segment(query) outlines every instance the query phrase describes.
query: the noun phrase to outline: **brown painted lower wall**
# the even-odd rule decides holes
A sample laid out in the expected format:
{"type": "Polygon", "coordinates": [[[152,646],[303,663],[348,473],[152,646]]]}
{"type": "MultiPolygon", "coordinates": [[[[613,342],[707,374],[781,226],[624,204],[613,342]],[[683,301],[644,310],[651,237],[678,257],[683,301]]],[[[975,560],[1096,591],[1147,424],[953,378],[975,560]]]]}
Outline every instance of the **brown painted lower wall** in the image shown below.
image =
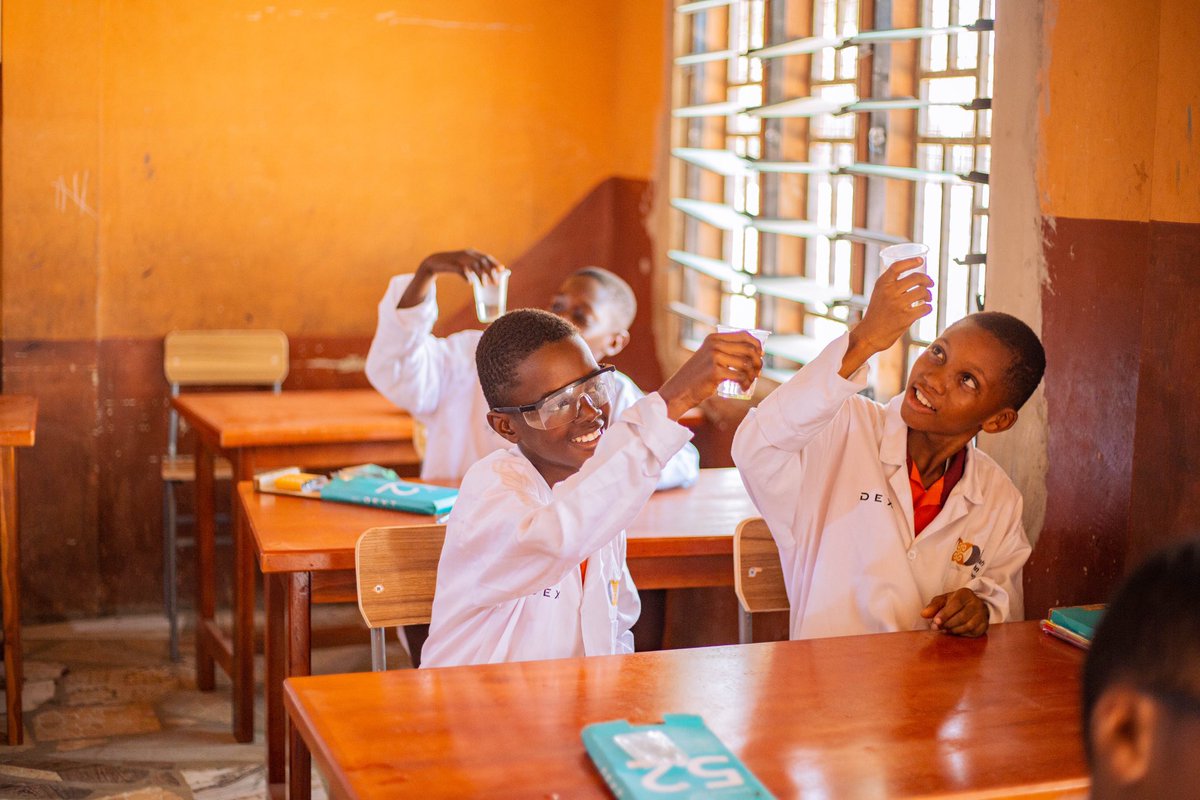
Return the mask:
{"type": "Polygon", "coordinates": [[[1135,564],[1161,544],[1187,536],[1200,536],[1200,224],[1151,223],[1150,267],[1143,294],[1143,318],[1138,396],[1138,423],[1134,444],[1129,546],[1126,553],[1126,565],[1135,564]]]}
{"type": "Polygon", "coordinates": [[[1048,460],[1046,517],[1042,533],[1025,572],[1026,616],[1035,617],[1054,605],[1105,601],[1122,575],[1158,543],[1200,533],[1200,316],[1196,311],[1200,277],[1195,253],[1200,252],[1200,225],[1058,218],[1047,223],[1045,231],[1048,284],[1043,295],[1043,340],[1047,350],[1048,460]]]}
{"type": "MultiPolygon", "coordinates": [[[[3,391],[36,395],[40,404],[37,446],[21,452],[19,459],[23,617],[26,622],[158,608],[162,590],[161,546],[162,502],[159,460],[165,450],[168,388],[162,373],[162,339],[158,337],[94,341],[3,341],[3,391]]],[[[661,382],[651,331],[652,302],[648,269],[652,249],[643,222],[649,183],[615,178],[600,184],[511,267],[523,279],[514,284],[511,305],[544,305],[565,274],[583,265],[598,264],[621,274],[635,286],[641,307],[630,348],[614,361],[643,386],[654,388],[661,382]]],[[[361,369],[374,325],[375,308],[363,309],[363,335],[347,337],[290,335],[291,369],[284,390],[368,386],[361,369]]],[[[440,334],[476,323],[468,309],[438,324],[440,334]]],[[[181,597],[190,605],[190,564],[181,563],[181,597]]]]}

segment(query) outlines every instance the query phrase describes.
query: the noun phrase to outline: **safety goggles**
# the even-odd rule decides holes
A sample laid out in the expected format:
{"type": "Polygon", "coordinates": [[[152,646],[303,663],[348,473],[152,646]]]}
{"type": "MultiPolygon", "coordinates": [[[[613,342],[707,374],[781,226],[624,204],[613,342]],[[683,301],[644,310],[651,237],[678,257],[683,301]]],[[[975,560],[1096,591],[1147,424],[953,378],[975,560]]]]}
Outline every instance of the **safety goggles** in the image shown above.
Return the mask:
{"type": "Polygon", "coordinates": [[[593,407],[598,409],[604,404],[610,402],[615,394],[615,366],[603,365],[597,370],[547,395],[535,403],[525,405],[493,408],[495,412],[521,414],[525,422],[531,427],[542,430],[548,430],[564,426],[575,420],[579,413],[580,403],[585,396],[593,407]]]}

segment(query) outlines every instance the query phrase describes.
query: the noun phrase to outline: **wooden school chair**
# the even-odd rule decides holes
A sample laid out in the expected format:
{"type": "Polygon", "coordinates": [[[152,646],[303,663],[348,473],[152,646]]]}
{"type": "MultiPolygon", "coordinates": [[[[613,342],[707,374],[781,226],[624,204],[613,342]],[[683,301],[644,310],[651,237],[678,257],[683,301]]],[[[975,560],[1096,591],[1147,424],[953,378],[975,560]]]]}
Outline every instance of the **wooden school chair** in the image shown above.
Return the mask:
{"type": "Polygon", "coordinates": [[[425,624],[430,621],[439,561],[446,530],[446,525],[414,526],[375,527],[367,530],[357,540],[355,548],[356,584],[360,611],[371,632],[372,671],[386,670],[385,629],[391,627],[425,624]]]}
{"type": "Polygon", "coordinates": [[[760,518],[749,518],[740,522],[733,537],[733,553],[735,576],[735,591],[739,601],[739,641],[744,644],[753,642],[753,614],[763,612],[789,611],[790,607],[777,546],[764,520],[760,518]]]}
{"type": "MultiPolygon", "coordinates": [[[[185,387],[270,387],[278,394],[289,370],[289,344],[286,334],[278,330],[181,330],[168,333],[164,341],[164,371],[173,398],[185,387]]],[[[179,641],[177,575],[177,550],[180,545],[190,545],[193,541],[178,539],[178,526],[181,521],[190,521],[191,515],[182,518],[178,511],[176,490],[179,485],[196,481],[194,456],[178,454],[178,440],[181,426],[178,412],[171,406],[168,417],[168,446],[160,468],[164,487],[163,514],[164,605],[169,624],[170,656],[173,661],[179,661],[179,641]]],[[[218,457],[214,466],[215,480],[231,480],[233,466],[226,460],[218,457]]]]}

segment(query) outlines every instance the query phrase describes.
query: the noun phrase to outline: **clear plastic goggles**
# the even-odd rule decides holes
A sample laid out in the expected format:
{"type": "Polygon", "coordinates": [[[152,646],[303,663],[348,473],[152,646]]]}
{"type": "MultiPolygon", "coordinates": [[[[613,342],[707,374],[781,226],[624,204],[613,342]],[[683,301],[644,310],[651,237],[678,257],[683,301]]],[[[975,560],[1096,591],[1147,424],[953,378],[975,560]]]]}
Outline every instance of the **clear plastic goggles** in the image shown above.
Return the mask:
{"type": "Polygon", "coordinates": [[[611,401],[615,394],[614,365],[604,365],[594,372],[551,393],[535,403],[520,406],[498,407],[491,409],[495,412],[520,414],[529,426],[542,430],[549,430],[569,424],[578,417],[581,400],[585,397],[594,408],[599,409],[602,405],[611,401]]]}

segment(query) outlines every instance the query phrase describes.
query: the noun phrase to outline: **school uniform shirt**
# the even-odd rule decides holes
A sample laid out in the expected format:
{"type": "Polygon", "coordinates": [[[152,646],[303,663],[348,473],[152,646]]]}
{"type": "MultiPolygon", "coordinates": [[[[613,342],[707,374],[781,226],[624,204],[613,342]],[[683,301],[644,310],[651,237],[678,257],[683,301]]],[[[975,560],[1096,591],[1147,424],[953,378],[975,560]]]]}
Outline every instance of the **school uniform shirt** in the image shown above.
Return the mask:
{"type": "MultiPolygon", "coordinates": [[[[396,306],[412,278],[411,274],[394,276],[378,308],[378,327],[366,360],[366,375],[375,389],[426,427],[428,446],[421,468],[422,478],[458,480],[477,460],[494,451],[508,448],[511,444],[494,432],[486,421],[489,406],[484,397],[476,369],[475,354],[482,330],[465,330],[440,339],[430,333],[438,315],[435,286],[431,286],[423,304],[400,310],[396,306]]],[[[662,472],[659,489],[692,485],[699,475],[699,453],[690,443],[677,453],[662,472]]],[[[611,415],[614,420],[643,396],[631,379],[615,371],[616,394],[611,403],[611,415]]]]}
{"type": "Polygon", "coordinates": [[[843,335],[748,414],[736,433],[731,451],[747,489],[778,544],[790,605],[791,637],[795,639],[930,628],[920,612],[934,596],[967,587],[986,603],[992,624],[1023,618],[1021,571],[1031,549],[1022,525],[1022,498],[1013,483],[990,457],[969,445],[964,473],[938,514],[918,536],[914,534],[912,496],[906,462],[908,429],[900,414],[903,394],[884,406],[857,394],[865,385],[865,367],[846,380],[838,374],[849,337],[843,335]]]}
{"type": "Polygon", "coordinates": [[[626,528],[644,506],[669,459],[691,436],[690,431],[667,418],[665,402],[655,393],[637,401],[605,435],[578,473],[550,487],[517,447],[491,453],[468,469],[450,518],[439,563],[429,636],[422,650],[422,668],[626,653],[634,651],[631,627],[640,613],[640,602],[626,565],[626,528]],[[586,576],[579,567],[586,559],[586,576]]]}

